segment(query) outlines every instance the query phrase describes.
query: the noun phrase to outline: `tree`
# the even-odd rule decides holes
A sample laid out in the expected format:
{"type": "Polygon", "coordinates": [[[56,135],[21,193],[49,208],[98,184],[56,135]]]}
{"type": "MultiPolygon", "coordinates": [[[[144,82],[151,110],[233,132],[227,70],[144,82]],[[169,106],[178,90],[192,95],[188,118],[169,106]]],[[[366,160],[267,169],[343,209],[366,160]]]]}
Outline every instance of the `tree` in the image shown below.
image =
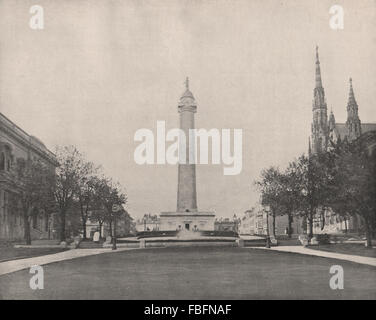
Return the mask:
{"type": "Polygon", "coordinates": [[[281,176],[280,182],[282,186],[281,197],[281,205],[280,205],[282,213],[288,216],[288,237],[291,238],[292,232],[292,225],[294,216],[297,212],[299,197],[301,190],[299,184],[299,179],[297,167],[297,162],[290,162],[286,170],[281,176]]]}
{"type": "Polygon", "coordinates": [[[86,225],[90,214],[90,210],[94,208],[95,196],[95,186],[97,182],[98,178],[92,175],[95,171],[93,164],[88,162],[87,165],[87,170],[86,174],[79,179],[79,183],[77,191],[77,200],[79,208],[82,226],[83,232],[83,237],[85,240],[87,236],[86,231],[86,225]]]}
{"type": "Polygon", "coordinates": [[[332,155],[329,153],[321,153],[319,154],[311,155],[307,156],[303,155],[300,157],[291,165],[294,169],[294,179],[296,183],[296,187],[293,198],[295,207],[298,213],[308,221],[308,236],[310,240],[313,236],[313,223],[314,215],[320,210],[323,220],[325,211],[323,209],[327,207],[329,202],[331,189],[330,188],[333,178],[333,166],[332,155]]]}
{"type": "Polygon", "coordinates": [[[372,247],[372,235],[374,228],[376,217],[376,150],[370,151],[361,140],[356,140],[351,143],[345,141],[337,146],[332,153],[334,157],[335,171],[334,178],[331,187],[331,194],[335,196],[330,197],[328,202],[335,212],[339,212],[348,215],[354,216],[358,215],[363,219],[365,228],[366,238],[366,247],[372,247]]]}
{"type": "Polygon", "coordinates": [[[125,236],[129,235],[130,234],[134,234],[136,233],[135,222],[134,222],[132,217],[129,214],[127,210],[122,209],[120,213],[119,222],[118,220],[119,224],[118,231],[120,235],[125,236]]]}
{"type": "Polygon", "coordinates": [[[261,180],[255,182],[256,186],[258,187],[261,192],[261,204],[264,206],[268,206],[273,220],[272,227],[272,232],[275,237],[275,226],[276,215],[283,213],[283,194],[282,175],[278,169],[279,168],[271,167],[262,171],[261,176],[261,180]]]}
{"type": "Polygon", "coordinates": [[[17,194],[14,194],[12,198],[11,205],[16,210],[21,209],[22,213],[24,230],[24,237],[27,245],[31,245],[31,236],[30,223],[33,215],[38,214],[38,211],[43,211],[52,206],[53,200],[52,195],[54,183],[53,183],[54,173],[40,160],[34,160],[30,159],[26,160],[19,158],[11,173],[14,178],[15,187],[17,188],[17,194]]]}
{"type": "Polygon", "coordinates": [[[119,184],[113,183],[111,179],[103,178],[97,180],[94,186],[94,196],[95,210],[93,211],[91,216],[92,220],[98,222],[100,227],[100,236],[102,237],[101,231],[103,223],[108,223],[109,227],[110,234],[112,234],[112,225],[115,217],[112,211],[113,205],[117,205],[122,206],[127,203],[127,198],[125,194],[121,192],[121,188],[119,184]]]}
{"type": "Polygon", "coordinates": [[[57,159],[60,165],[57,169],[56,176],[56,185],[54,194],[58,208],[60,227],[60,241],[65,241],[66,237],[66,216],[67,212],[71,207],[73,203],[75,195],[79,193],[80,186],[83,178],[87,176],[91,169],[91,164],[85,161],[81,153],[73,146],[66,146],[68,147],[58,148],[56,153],[57,159]]]}

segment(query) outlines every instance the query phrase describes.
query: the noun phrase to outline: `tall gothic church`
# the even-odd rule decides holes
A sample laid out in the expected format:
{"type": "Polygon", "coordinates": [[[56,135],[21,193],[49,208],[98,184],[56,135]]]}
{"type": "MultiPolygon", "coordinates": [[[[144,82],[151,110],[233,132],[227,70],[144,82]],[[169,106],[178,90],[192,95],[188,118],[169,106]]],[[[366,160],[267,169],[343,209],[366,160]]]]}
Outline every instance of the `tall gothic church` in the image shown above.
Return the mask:
{"type": "MultiPolygon", "coordinates": [[[[358,105],[355,98],[351,77],[349,83],[349,93],[347,105],[347,119],[346,123],[336,123],[333,111],[330,112],[329,119],[327,115],[328,112],[324,89],[322,83],[318,47],[316,47],[316,56],[315,83],[314,94],[312,106],[313,118],[311,129],[311,136],[309,144],[309,152],[315,154],[326,151],[332,144],[337,142],[339,139],[344,140],[353,141],[368,134],[374,135],[376,131],[376,123],[361,123],[358,113],[358,105]]],[[[325,210],[325,227],[322,225],[324,221],[321,216],[322,212],[320,207],[314,219],[314,223],[313,230],[315,234],[322,233],[334,233],[346,230],[353,230],[357,229],[361,222],[353,218],[347,219],[343,219],[337,215],[330,209],[325,210]]]]}

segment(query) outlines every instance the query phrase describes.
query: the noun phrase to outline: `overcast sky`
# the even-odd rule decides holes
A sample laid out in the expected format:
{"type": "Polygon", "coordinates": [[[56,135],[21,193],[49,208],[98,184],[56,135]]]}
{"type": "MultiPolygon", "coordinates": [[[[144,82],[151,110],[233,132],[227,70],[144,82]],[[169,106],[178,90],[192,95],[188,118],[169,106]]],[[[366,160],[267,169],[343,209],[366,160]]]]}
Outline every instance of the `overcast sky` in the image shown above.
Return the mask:
{"type": "Polygon", "coordinates": [[[215,210],[218,216],[230,216],[244,212],[258,200],[259,196],[251,185],[264,167],[275,165],[284,168],[289,161],[306,151],[311,126],[315,63],[315,44],[319,46],[323,83],[329,108],[333,109],[337,122],[345,122],[348,91],[348,80],[351,75],[362,122],[376,122],[376,38],[376,2],[372,0],[354,1],[278,1],[274,0],[232,1],[168,1],[22,0],[0,0],[0,111],[29,133],[38,137],[53,151],[56,145],[74,144],[91,160],[103,165],[107,174],[120,182],[127,189],[129,212],[137,218],[148,212],[155,213],[176,210],[177,167],[169,165],[138,166],[132,158],[137,143],[133,141],[135,130],[142,128],[155,129],[157,120],[164,120],[169,128],[178,127],[177,102],[184,90],[184,78],[189,75],[191,89],[197,101],[196,128],[243,128],[243,170],[239,176],[224,176],[222,165],[200,165],[197,169],[198,206],[200,210],[215,210]],[[345,11],[344,30],[332,30],[329,26],[329,7],[334,4],[341,4],[345,11]],[[44,8],[45,30],[33,30],[29,27],[30,5],[39,4],[44,8]]]}

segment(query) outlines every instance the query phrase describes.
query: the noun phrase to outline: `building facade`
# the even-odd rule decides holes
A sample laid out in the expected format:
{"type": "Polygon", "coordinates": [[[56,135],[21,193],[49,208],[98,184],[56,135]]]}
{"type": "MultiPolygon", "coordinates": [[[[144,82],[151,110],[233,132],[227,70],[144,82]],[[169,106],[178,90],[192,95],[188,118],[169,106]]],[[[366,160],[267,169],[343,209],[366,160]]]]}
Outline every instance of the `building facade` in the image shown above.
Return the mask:
{"type": "Polygon", "coordinates": [[[214,226],[214,230],[217,231],[232,231],[238,233],[240,224],[240,218],[239,220],[235,214],[234,215],[232,219],[228,218],[223,218],[215,219],[214,226]]]}
{"type": "MultiPolygon", "coordinates": [[[[273,235],[273,217],[267,213],[261,206],[258,210],[254,208],[250,210],[245,211],[244,216],[240,219],[239,230],[239,234],[244,235],[267,235],[267,224],[269,227],[269,233],[273,235]],[[270,222],[267,223],[267,217],[270,222]]],[[[274,220],[275,230],[275,235],[284,235],[288,234],[288,230],[289,224],[287,214],[282,216],[276,216],[274,220]]],[[[293,217],[291,225],[291,234],[300,234],[304,232],[303,224],[303,220],[299,217],[293,217]]]]}
{"type": "Polygon", "coordinates": [[[255,209],[253,208],[254,209],[246,210],[240,220],[238,228],[238,231],[240,235],[254,235],[255,233],[255,224],[256,220],[255,213],[255,209]]]}
{"type": "Polygon", "coordinates": [[[138,219],[136,222],[136,230],[137,232],[150,231],[156,231],[160,230],[160,219],[156,214],[154,215],[150,214],[145,214],[142,219],[138,219]]]}
{"type": "MultiPolygon", "coordinates": [[[[32,159],[41,159],[51,170],[52,175],[58,164],[54,154],[46,148],[46,146],[37,138],[28,134],[5,116],[0,113],[0,239],[5,240],[16,240],[23,239],[24,235],[24,225],[22,212],[18,209],[14,208],[10,203],[16,198],[19,191],[18,186],[14,184],[11,172],[19,159],[27,160],[32,159]]],[[[35,210],[31,222],[31,235],[32,239],[37,239],[48,238],[51,234],[51,224],[52,226],[51,216],[35,210]]]]}

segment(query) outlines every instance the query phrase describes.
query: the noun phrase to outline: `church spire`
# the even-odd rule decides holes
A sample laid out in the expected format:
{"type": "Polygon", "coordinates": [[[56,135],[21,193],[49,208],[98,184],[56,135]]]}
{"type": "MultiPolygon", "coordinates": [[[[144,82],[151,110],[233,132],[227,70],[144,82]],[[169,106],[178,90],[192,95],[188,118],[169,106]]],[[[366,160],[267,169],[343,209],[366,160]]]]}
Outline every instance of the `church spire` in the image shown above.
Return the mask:
{"type": "Polygon", "coordinates": [[[351,141],[355,139],[361,135],[361,123],[358,114],[358,106],[356,101],[352,84],[352,78],[350,77],[349,81],[350,87],[349,92],[349,96],[347,106],[347,118],[346,125],[348,132],[348,137],[349,141],[351,141]]]}
{"type": "Polygon", "coordinates": [[[322,87],[321,73],[320,66],[319,55],[318,51],[318,47],[316,44],[316,67],[315,78],[316,88],[322,87]]]}
{"type": "Polygon", "coordinates": [[[350,76],[349,82],[350,86],[349,93],[348,105],[351,104],[356,104],[356,102],[353,89],[352,83],[352,79],[350,76]]]}
{"type": "Polygon", "coordinates": [[[315,65],[316,63],[315,80],[314,95],[312,105],[313,116],[311,137],[312,139],[312,152],[315,154],[327,150],[329,129],[328,127],[327,106],[325,96],[325,92],[322,83],[320,65],[318,50],[318,46],[316,44],[316,58],[315,65]]]}

